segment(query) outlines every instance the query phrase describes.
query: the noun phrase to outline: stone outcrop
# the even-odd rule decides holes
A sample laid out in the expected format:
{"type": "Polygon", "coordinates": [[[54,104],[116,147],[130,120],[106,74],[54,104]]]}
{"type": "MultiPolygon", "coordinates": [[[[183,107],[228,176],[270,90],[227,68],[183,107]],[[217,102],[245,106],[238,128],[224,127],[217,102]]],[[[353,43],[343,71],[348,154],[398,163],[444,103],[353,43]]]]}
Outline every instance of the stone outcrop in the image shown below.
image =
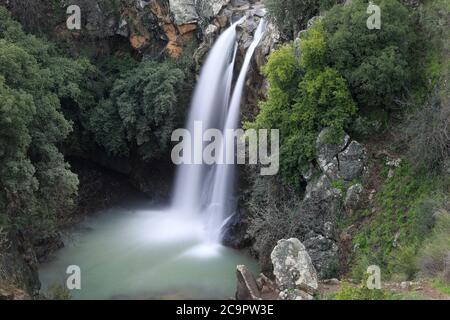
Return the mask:
{"type": "Polygon", "coordinates": [[[306,292],[310,294],[314,294],[318,288],[318,279],[317,274],[310,257],[304,245],[297,238],[292,238],[287,240],[279,240],[271,254],[271,259],[273,264],[274,270],[273,272],[280,290],[290,290],[297,289],[306,292]]]}
{"type": "Polygon", "coordinates": [[[324,129],[318,136],[316,144],[316,148],[318,156],[317,161],[320,168],[331,180],[342,180],[349,182],[362,176],[366,170],[367,157],[367,153],[363,146],[356,141],[350,141],[350,137],[346,134],[340,142],[336,144],[327,142],[328,129],[324,129]]]}
{"type": "Polygon", "coordinates": [[[195,0],[169,0],[170,10],[174,16],[174,22],[178,25],[182,25],[196,23],[198,22],[199,18],[196,8],[195,0]]]}
{"type": "Polygon", "coordinates": [[[332,188],[331,181],[324,173],[316,180],[310,182],[307,186],[305,196],[300,206],[298,219],[300,226],[299,225],[298,233],[303,241],[311,257],[314,264],[321,275],[325,275],[330,267],[336,263],[337,259],[338,248],[336,242],[335,229],[337,218],[341,212],[342,204],[342,195],[339,189],[332,188]]]}
{"type": "Polygon", "coordinates": [[[328,129],[324,129],[317,138],[317,157],[316,161],[318,169],[312,166],[309,173],[301,174],[308,177],[308,182],[303,200],[300,205],[299,209],[297,234],[305,246],[320,277],[323,278],[335,276],[335,271],[338,264],[338,237],[336,233],[336,224],[338,217],[346,211],[351,212],[357,209],[360,204],[363,191],[361,183],[352,185],[352,181],[361,179],[367,171],[367,152],[363,146],[346,135],[336,144],[326,143],[328,129]],[[343,190],[335,188],[333,181],[348,188],[345,196],[343,190]]]}
{"type": "Polygon", "coordinates": [[[261,294],[255,279],[249,269],[244,265],[238,265],[236,269],[237,283],[236,300],[261,300],[261,294]]]}

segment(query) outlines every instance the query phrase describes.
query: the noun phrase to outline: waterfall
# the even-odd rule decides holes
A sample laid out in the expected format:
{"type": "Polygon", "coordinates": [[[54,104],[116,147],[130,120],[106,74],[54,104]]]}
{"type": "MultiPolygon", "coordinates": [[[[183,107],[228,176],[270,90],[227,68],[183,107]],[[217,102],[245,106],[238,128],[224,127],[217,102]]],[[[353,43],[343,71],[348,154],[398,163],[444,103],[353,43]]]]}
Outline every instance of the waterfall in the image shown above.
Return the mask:
{"type": "MultiPolygon", "coordinates": [[[[186,127],[193,135],[196,129],[195,122],[201,122],[203,132],[208,129],[217,129],[223,132],[227,129],[235,129],[239,127],[240,106],[247,73],[254,53],[265,32],[266,22],[262,19],[255,33],[253,41],[248,49],[231,97],[231,92],[237,46],[236,40],[237,36],[236,27],[244,18],[230,26],[218,39],[209,53],[200,75],[195,91],[186,127]]],[[[235,212],[235,206],[232,201],[235,170],[234,165],[220,164],[209,165],[203,164],[184,164],[179,166],[176,178],[173,206],[174,210],[204,216],[208,242],[217,243],[221,241],[222,230],[227,220],[235,212]]],[[[220,149],[219,160],[225,155],[226,141],[224,140],[220,149]]],[[[192,148],[192,156],[196,147],[194,142],[192,148]]]]}
{"type": "MultiPolygon", "coordinates": [[[[222,236],[222,229],[231,215],[235,210],[232,199],[232,189],[234,184],[235,172],[235,165],[227,164],[218,164],[215,168],[215,174],[211,202],[207,211],[209,216],[208,227],[208,237],[210,241],[220,241],[222,236]]],[[[241,100],[244,88],[246,76],[255,50],[262,38],[264,34],[266,26],[266,22],[262,19],[254,35],[254,39],[247,52],[238,78],[235,87],[224,126],[224,130],[231,129],[237,129],[239,126],[241,100]]],[[[226,149],[227,141],[225,138],[221,151],[226,153],[230,152],[234,154],[235,150],[230,150],[226,149]]]]}
{"type": "MultiPolygon", "coordinates": [[[[234,59],[236,54],[236,27],[240,20],[229,27],[218,39],[209,53],[200,75],[191,104],[191,108],[186,127],[193,134],[195,121],[200,121],[203,125],[203,130],[211,128],[221,129],[225,117],[230,94],[234,63],[234,59]]],[[[201,200],[205,196],[203,193],[206,178],[211,168],[203,164],[184,164],[179,167],[177,174],[173,202],[176,208],[184,211],[195,212],[200,211],[203,205],[201,200]]]]}

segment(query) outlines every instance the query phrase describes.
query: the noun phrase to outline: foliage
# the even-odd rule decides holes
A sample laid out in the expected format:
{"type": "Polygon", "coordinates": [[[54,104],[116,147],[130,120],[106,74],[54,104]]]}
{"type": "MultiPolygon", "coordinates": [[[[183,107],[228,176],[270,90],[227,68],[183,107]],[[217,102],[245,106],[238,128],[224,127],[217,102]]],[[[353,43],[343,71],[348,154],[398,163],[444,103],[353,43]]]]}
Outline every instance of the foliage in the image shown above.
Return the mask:
{"type": "Polygon", "coordinates": [[[347,282],[343,282],[341,288],[338,292],[334,294],[332,298],[335,300],[388,300],[392,299],[392,294],[382,289],[368,289],[363,280],[362,284],[357,286],[347,282]]]}
{"type": "Polygon", "coordinates": [[[427,276],[437,278],[441,282],[445,284],[450,284],[450,211],[450,203],[446,203],[447,208],[442,208],[438,215],[436,224],[430,237],[424,243],[419,252],[418,265],[422,273],[427,276]]]}
{"type": "Polygon", "coordinates": [[[71,200],[77,191],[78,179],[71,171],[57,147],[71,132],[71,123],[66,120],[60,110],[61,100],[82,101],[83,97],[81,86],[83,75],[89,68],[89,63],[83,59],[71,60],[59,56],[49,44],[23,32],[19,24],[12,20],[5,8],[0,7],[0,186],[0,213],[9,225],[25,231],[33,239],[43,237],[52,232],[55,226],[56,214],[71,204],[71,200]]]}
{"type": "Polygon", "coordinates": [[[313,17],[318,11],[320,1],[316,0],[265,0],[265,4],[271,19],[277,26],[281,32],[285,34],[288,38],[293,39],[296,37],[299,31],[304,29],[309,19],[313,17]]]}
{"type": "Polygon", "coordinates": [[[65,285],[60,285],[62,284],[55,283],[49,287],[47,296],[46,298],[53,300],[71,300],[72,298],[70,291],[69,291],[65,285]]]}
{"type": "Polygon", "coordinates": [[[326,46],[322,28],[319,22],[314,28],[310,29],[301,42],[301,59],[296,58],[296,50],[294,46],[287,45],[279,49],[271,55],[268,62],[263,71],[270,83],[270,87],[267,100],[260,104],[261,110],[254,123],[246,124],[247,127],[264,128],[279,128],[281,135],[281,148],[280,152],[281,166],[281,172],[286,181],[294,185],[299,185],[299,172],[307,168],[309,163],[315,156],[315,141],[320,131],[327,126],[330,130],[326,140],[330,142],[336,142],[343,136],[344,130],[348,125],[356,112],[356,107],[352,99],[345,80],[335,70],[324,65],[325,60],[326,46]]]}
{"type": "Polygon", "coordinates": [[[416,39],[413,21],[407,8],[395,0],[387,0],[373,1],[380,6],[382,17],[381,30],[369,30],[366,25],[367,16],[367,1],[355,0],[351,4],[343,6],[334,6],[326,15],[323,21],[327,46],[327,63],[341,73],[348,82],[353,96],[361,109],[370,110],[374,108],[383,108],[387,110],[395,109],[396,100],[400,98],[412,81],[420,82],[420,75],[413,70],[419,72],[415,58],[414,50],[416,39]]]}
{"type": "Polygon", "coordinates": [[[358,249],[356,254],[356,258],[352,273],[354,278],[360,278],[367,266],[375,264],[382,268],[382,275],[388,278],[393,274],[398,274],[406,278],[412,278],[416,272],[415,257],[421,244],[430,233],[434,224],[433,216],[439,197],[435,192],[439,190],[441,183],[439,177],[430,176],[425,173],[417,172],[408,164],[404,164],[395,170],[394,177],[388,179],[376,196],[375,202],[379,212],[373,215],[360,229],[354,238],[354,243],[358,249]]]}
{"type": "Polygon", "coordinates": [[[106,148],[113,155],[128,155],[135,147],[138,153],[143,159],[148,160],[160,156],[169,146],[171,133],[175,127],[178,111],[178,91],[183,86],[184,73],[180,69],[172,67],[170,63],[160,63],[152,60],[143,62],[136,68],[124,74],[113,85],[110,99],[103,101],[93,110],[90,116],[90,127],[98,143],[106,148]]]}
{"type": "Polygon", "coordinates": [[[425,68],[425,76],[428,81],[429,86],[428,90],[432,89],[442,82],[442,77],[448,76],[450,72],[450,62],[449,55],[450,51],[449,42],[445,40],[450,38],[449,18],[450,4],[447,0],[436,0],[432,1],[427,1],[421,6],[418,9],[419,22],[421,27],[422,38],[427,40],[423,42],[421,50],[423,51],[425,68]]]}
{"type": "Polygon", "coordinates": [[[408,147],[408,155],[412,162],[417,167],[432,171],[440,172],[444,170],[446,165],[450,165],[448,162],[450,158],[450,104],[449,97],[448,82],[443,79],[441,84],[445,87],[440,90],[437,88],[431,93],[424,105],[407,114],[400,131],[401,137],[408,147]]]}

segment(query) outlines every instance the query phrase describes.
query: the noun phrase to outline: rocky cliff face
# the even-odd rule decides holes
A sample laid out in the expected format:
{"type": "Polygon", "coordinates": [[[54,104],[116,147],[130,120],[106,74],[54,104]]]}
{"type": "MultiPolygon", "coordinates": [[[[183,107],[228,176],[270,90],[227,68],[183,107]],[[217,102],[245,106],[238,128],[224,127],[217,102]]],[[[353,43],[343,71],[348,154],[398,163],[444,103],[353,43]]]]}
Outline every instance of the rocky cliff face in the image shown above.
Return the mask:
{"type": "Polygon", "coordinates": [[[5,299],[27,299],[37,295],[40,288],[40,284],[37,271],[37,266],[38,262],[35,254],[32,248],[19,233],[12,233],[4,231],[0,228],[0,300],[5,299]]]}

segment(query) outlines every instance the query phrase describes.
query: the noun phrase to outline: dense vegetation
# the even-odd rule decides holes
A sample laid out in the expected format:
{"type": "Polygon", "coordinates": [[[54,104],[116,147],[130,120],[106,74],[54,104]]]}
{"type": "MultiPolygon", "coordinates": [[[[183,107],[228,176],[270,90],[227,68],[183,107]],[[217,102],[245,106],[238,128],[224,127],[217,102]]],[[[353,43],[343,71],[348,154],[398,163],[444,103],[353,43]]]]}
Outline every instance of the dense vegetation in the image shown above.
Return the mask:
{"type": "Polygon", "coordinates": [[[0,223],[16,230],[26,231],[26,237],[33,242],[51,235],[55,232],[58,219],[69,209],[77,193],[78,178],[71,170],[61,151],[62,146],[67,154],[87,157],[91,154],[103,150],[112,157],[119,156],[133,157],[146,161],[166,155],[172,130],[181,123],[184,113],[184,107],[191,85],[183,80],[190,76],[190,65],[187,60],[158,62],[154,60],[138,62],[125,53],[91,62],[86,58],[73,59],[66,57],[63,50],[55,45],[25,33],[19,23],[15,22],[4,7],[0,7],[0,103],[1,109],[0,150],[0,223]]]}
{"type": "MultiPolygon", "coordinates": [[[[352,245],[355,249],[348,262],[353,279],[363,279],[367,266],[374,263],[382,267],[384,278],[411,279],[420,274],[439,278],[444,284],[449,278],[444,265],[446,260],[444,252],[448,252],[448,209],[450,142],[448,43],[441,39],[448,39],[448,4],[444,1],[427,1],[418,8],[412,9],[395,0],[374,1],[382,11],[382,30],[369,30],[366,25],[368,1],[357,0],[348,5],[336,5],[329,10],[306,31],[301,32],[294,42],[283,45],[273,53],[263,71],[270,84],[268,98],[260,104],[260,112],[249,127],[281,128],[281,168],[282,182],[255,177],[254,191],[262,186],[270,198],[286,200],[273,206],[259,205],[258,191],[250,196],[251,210],[255,217],[250,232],[267,233],[257,245],[261,247],[273,242],[270,237],[290,237],[294,234],[288,222],[297,210],[298,198],[285,198],[286,188],[302,190],[300,172],[305,172],[316,157],[315,143],[319,132],[327,126],[329,142],[339,141],[345,131],[376,148],[388,148],[402,157],[403,162],[395,171],[386,166],[386,159],[373,159],[371,166],[379,180],[369,183],[384,183],[375,197],[373,206],[362,209],[346,217],[340,222],[341,231],[357,226],[352,245]]],[[[336,298],[375,298],[364,291],[347,285],[336,298]]],[[[289,25],[292,32],[292,23],[304,28],[304,22],[286,20],[281,23],[274,18],[282,31],[289,25]]],[[[281,3],[276,10],[269,7],[273,18],[285,9],[281,3]]],[[[333,185],[345,193],[345,185],[336,180],[333,185]]]]}
{"type": "Polygon", "coordinates": [[[45,237],[54,230],[57,211],[61,213],[66,206],[70,205],[70,200],[77,192],[78,178],[71,172],[57,146],[69,135],[72,128],[71,123],[65,119],[61,111],[61,100],[69,100],[79,104],[83,99],[81,92],[83,75],[91,66],[85,59],[71,60],[59,56],[51,45],[23,32],[19,24],[13,21],[5,9],[0,6],[0,123],[0,169],[0,212],[1,220],[24,231],[32,238],[45,237]]]}
{"type": "MultiPolygon", "coordinates": [[[[264,71],[271,85],[267,100],[261,104],[261,111],[256,120],[254,126],[264,128],[280,128],[282,137],[281,163],[282,175],[293,184],[298,184],[296,173],[304,171],[315,156],[315,142],[318,134],[324,127],[330,127],[328,141],[338,141],[353,122],[359,109],[360,131],[366,132],[371,120],[370,115],[384,113],[398,108],[395,99],[399,101],[411,82],[411,75],[416,68],[411,62],[416,58],[413,22],[407,9],[394,0],[380,1],[383,12],[383,30],[369,30],[366,25],[367,16],[364,1],[354,1],[352,5],[333,7],[322,20],[300,36],[299,43],[286,45],[271,55],[264,71]]],[[[352,126],[358,130],[358,125],[352,126]]]]}

